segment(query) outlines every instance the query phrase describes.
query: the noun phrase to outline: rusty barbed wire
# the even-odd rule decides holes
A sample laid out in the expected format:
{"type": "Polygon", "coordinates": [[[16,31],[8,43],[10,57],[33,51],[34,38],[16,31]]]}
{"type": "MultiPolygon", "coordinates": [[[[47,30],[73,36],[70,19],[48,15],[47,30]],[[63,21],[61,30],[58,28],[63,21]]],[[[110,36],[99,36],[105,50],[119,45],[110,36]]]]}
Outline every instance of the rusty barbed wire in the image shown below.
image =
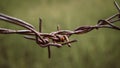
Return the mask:
{"type": "Polygon", "coordinates": [[[109,28],[117,30],[120,30],[120,27],[119,27],[113,24],[116,23],[114,22],[120,21],[120,8],[116,1],[114,1],[114,5],[115,5],[119,13],[117,13],[113,15],[108,18],[103,20],[99,20],[97,24],[92,26],[82,26],[78,27],[73,30],[61,30],[59,26],[57,26],[57,31],[54,31],[50,33],[43,33],[42,30],[42,21],[39,17],[39,31],[37,31],[36,32],[35,27],[28,23],[24,21],[17,18],[6,15],[2,13],[0,13],[0,20],[6,21],[6,22],[18,25],[23,27],[27,29],[25,30],[17,30],[2,28],[0,28],[0,34],[19,34],[24,35],[24,38],[35,41],[40,47],[48,47],[48,55],[49,59],[51,57],[51,53],[50,46],[61,47],[64,45],[68,45],[68,47],[71,47],[71,43],[78,41],[76,40],[69,40],[69,37],[73,35],[74,34],[78,35],[81,34],[89,32],[95,29],[104,28],[109,28]]]}

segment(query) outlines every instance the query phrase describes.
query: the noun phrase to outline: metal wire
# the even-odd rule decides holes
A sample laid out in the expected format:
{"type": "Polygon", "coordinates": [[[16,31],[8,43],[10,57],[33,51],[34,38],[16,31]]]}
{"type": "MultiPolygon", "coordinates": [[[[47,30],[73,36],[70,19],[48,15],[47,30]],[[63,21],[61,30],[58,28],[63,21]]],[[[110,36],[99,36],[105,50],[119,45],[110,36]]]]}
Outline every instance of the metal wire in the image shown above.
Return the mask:
{"type": "Polygon", "coordinates": [[[48,55],[50,59],[51,55],[50,46],[58,47],[58,48],[63,46],[64,45],[68,45],[69,48],[71,45],[71,43],[78,41],[76,40],[69,40],[69,37],[75,34],[77,35],[90,32],[91,31],[95,29],[104,28],[109,28],[117,30],[120,30],[120,27],[119,27],[113,24],[116,23],[114,22],[120,21],[120,12],[120,8],[116,1],[114,1],[114,3],[116,7],[119,12],[119,13],[117,13],[111,16],[104,20],[99,20],[97,24],[92,26],[80,26],[76,28],[73,30],[60,30],[60,28],[61,27],[57,26],[57,31],[49,32],[51,33],[46,33],[42,32],[42,21],[39,17],[39,31],[35,30],[35,27],[32,25],[24,21],[17,18],[6,15],[2,13],[0,13],[0,20],[6,21],[6,22],[18,25],[23,27],[27,29],[25,30],[16,30],[4,28],[0,28],[0,34],[19,34],[24,35],[24,38],[35,41],[40,47],[48,47],[48,54],[50,55],[48,55]]]}

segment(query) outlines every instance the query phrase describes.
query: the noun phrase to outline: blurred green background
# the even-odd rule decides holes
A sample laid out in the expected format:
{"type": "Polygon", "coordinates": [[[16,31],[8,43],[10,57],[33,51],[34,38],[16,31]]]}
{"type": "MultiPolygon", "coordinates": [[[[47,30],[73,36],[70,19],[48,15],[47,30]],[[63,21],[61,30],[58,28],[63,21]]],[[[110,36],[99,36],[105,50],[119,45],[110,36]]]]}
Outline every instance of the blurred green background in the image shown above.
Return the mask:
{"type": "MultiPolygon", "coordinates": [[[[22,35],[4,35],[0,34],[0,68],[120,68],[120,32],[116,30],[108,29],[98,29],[100,30],[95,30],[90,32],[86,34],[79,35],[75,35],[70,39],[78,39],[78,42],[74,43],[73,43],[71,49],[66,46],[63,47],[58,49],[59,48],[53,47],[51,48],[52,52],[52,58],[48,60],[47,53],[47,48],[42,48],[38,46],[35,42],[30,40],[24,39],[22,35]]],[[[95,25],[99,19],[104,19],[116,13],[117,13],[117,11],[113,3],[113,0],[0,0],[0,13],[2,13],[15,17],[19,18],[26,21],[35,26],[38,31],[38,21],[39,17],[42,18],[43,22],[43,32],[47,32],[56,31],[56,26],[59,24],[61,27],[61,29],[67,29],[72,30],[76,28],[77,27],[85,25],[95,25]]],[[[18,26],[2,21],[0,21],[0,27],[15,29],[25,29],[18,26]]],[[[119,4],[120,4],[120,0],[116,0],[119,4]]],[[[120,25],[120,24],[118,24],[116,25],[120,25]]]]}

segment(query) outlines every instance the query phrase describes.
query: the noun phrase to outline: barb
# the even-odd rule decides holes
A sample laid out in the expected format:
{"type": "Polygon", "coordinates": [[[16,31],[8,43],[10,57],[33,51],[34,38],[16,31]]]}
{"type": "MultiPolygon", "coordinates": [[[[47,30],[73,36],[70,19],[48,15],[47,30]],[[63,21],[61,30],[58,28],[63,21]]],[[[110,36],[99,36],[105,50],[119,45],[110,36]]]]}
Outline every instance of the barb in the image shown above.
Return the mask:
{"type": "Polygon", "coordinates": [[[120,8],[116,1],[114,0],[114,3],[119,13],[120,13],[120,8]]]}
{"type": "Polygon", "coordinates": [[[35,41],[40,47],[47,47],[48,49],[48,55],[49,59],[51,57],[51,53],[50,46],[58,47],[58,48],[63,46],[64,45],[68,45],[68,47],[71,47],[71,43],[76,42],[78,41],[76,40],[72,40],[68,39],[71,38],[69,37],[75,34],[77,35],[90,32],[91,31],[95,29],[104,28],[109,28],[117,30],[120,30],[120,27],[119,27],[113,24],[116,23],[114,22],[120,21],[120,8],[116,1],[114,1],[114,5],[115,5],[119,13],[117,13],[111,16],[106,19],[102,20],[103,19],[99,20],[97,24],[92,26],[82,26],[78,27],[73,30],[61,30],[59,24],[57,27],[57,31],[49,32],[51,33],[46,33],[42,32],[42,21],[40,17],[39,20],[39,31],[37,31],[36,32],[35,27],[28,23],[24,21],[17,18],[12,17],[4,14],[0,13],[0,20],[6,21],[6,22],[18,25],[23,27],[27,29],[25,30],[17,30],[2,28],[0,28],[0,34],[17,34],[24,35],[24,38],[27,39],[35,41]]]}

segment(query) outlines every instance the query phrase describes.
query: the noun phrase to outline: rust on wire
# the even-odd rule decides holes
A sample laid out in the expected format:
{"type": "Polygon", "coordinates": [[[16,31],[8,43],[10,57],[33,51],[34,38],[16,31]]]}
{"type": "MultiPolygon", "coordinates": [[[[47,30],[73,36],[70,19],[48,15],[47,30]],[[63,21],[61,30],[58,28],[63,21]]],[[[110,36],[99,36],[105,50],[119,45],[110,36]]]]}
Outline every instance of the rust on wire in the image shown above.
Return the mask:
{"type": "Polygon", "coordinates": [[[40,17],[39,20],[39,31],[35,30],[35,27],[28,23],[24,21],[17,18],[6,15],[2,13],[0,13],[0,20],[6,21],[6,22],[18,25],[23,27],[27,29],[25,30],[16,30],[4,28],[0,28],[0,34],[19,34],[24,35],[24,38],[27,39],[35,41],[40,47],[47,47],[48,49],[48,55],[49,59],[51,57],[51,53],[50,46],[58,47],[58,48],[63,46],[64,45],[68,45],[68,47],[71,47],[71,43],[78,41],[76,40],[70,40],[69,37],[75,34],[77,35],[89,32],[95,29],[104,28],[109,28],[117,30],[120,30],[120,27],[119,27],[113,24],[116,23],[114,22],[120,21],[120,8],[116,1],[114,1],[114,3],[119,13],[117,13],[111,16],[106,19],[102,20],[99,20],[97,24],[92,26],[82,26],[78,27],[73,30],[61,30],[59,24],[57,27],[57,31],[49,32],[51,33],[46,33],[42,32],[42,21],[40,17]]]}

